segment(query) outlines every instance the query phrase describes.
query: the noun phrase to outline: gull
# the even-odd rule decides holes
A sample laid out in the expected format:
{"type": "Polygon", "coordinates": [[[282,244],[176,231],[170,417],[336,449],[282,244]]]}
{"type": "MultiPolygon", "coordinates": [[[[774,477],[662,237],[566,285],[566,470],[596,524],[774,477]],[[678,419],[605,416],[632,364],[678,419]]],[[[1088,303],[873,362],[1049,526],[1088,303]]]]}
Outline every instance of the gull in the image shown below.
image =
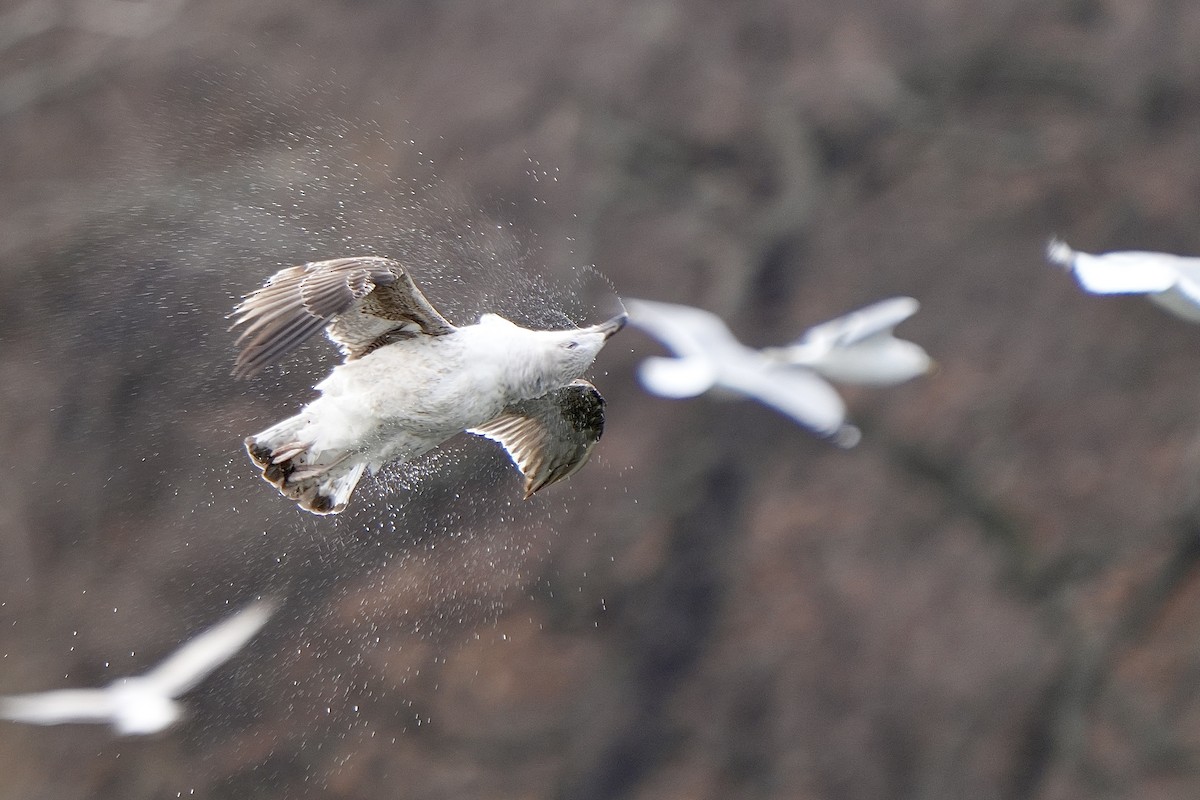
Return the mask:
{"type": "Polygon", "coordinates": [[[1200,258],[1145,251],[1122,251],[1094,254],[1074,250],[1061,240],[1054,238],[1047,244],[1046,259],[1069,269],[1083,288],[1092,294],[1140,294],[1179,317],[1192,322],[1200,322],[1200,258]]]}
{"type": "Polygon", "coordinates": [[[269,600],[261,600],[247,606],[232,616],[200,634],[180,647],[155,668],[141,675],[119,679],[100,689],[70,689],[0,697],[0,718],[39,725],[54,725],[72,723],[109,723],[118,735],[145,735],[157,733],[178,722],[184,714],[184,706],[175,699],[196,686],[243,647],[263,626],[274,611],[275,603],[269,600]]]}
{"type": "Polygon", "coordinates": [[[581,378],[608,339],[625,325],[625,313],[590,327],[548,331],[526,329],[494,313],[483,314],[474,325],[454,326],[430,304],[401,263],[383,257],[351,257],[309,263],[279,271],[235,308],[233,327],[242,326],[234,377],[250,377],[322,329],[345,357],[315,388],[320,394],[295,415],[245,439],[246,449],[266,480],[302,508],[316,514],[341,513],[366,469],[375,474],[385,463],[409,461],[464,431],[499,442],[524,476],[524,497],[572,475],[586,463],[604,428],[604,400],[594,386],[581,378]]]}
{"type": "Polygon", "coordinates": [[[669,398],[693,397],[712,389],[722,389],[756,399],[842,447],[853,447],[861,437],[857,428],[847,423],[845,403],[828,380],[846,383],[885,385],[900,383],[928,370],[932,363],[920,346],[892,337],[892,328],[917,310],[916,300],[896,297],[815,327],[794,343],[783,348],[752,349],[738,342],[720,318],[710,312],[689,306],[634,299],[625,301],[631,323],[653,336],[676,353],[676,357],[650,357],[639,366],[639,376],[647,391],[669,398]]]}

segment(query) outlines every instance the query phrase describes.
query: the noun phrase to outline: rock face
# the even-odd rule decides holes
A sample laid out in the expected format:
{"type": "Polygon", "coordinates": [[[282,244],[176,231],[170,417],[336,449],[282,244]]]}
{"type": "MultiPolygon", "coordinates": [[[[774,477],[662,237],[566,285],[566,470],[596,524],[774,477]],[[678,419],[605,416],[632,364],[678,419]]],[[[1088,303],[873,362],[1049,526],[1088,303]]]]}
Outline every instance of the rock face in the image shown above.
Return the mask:
{"type": "Polygon", "coordinates": [[[748,3],[93,2],[66,7],[26,0],[0,21],[0,461],[0,692],[98,684],[154,663],[173,643],[259,591],[287,595],[287,605],[258,641],[187,700],[193,717],[165,739],[115,740],[100,730],[0,727],[0,798],[300,797],[823,798],[1195,798],[1200,656],[1200,331],[1134,299],[1088,297],[1041,256],[1052,233],[1090,251],[1133,248],[1199,254],[1200,5],[1092,0],[1025,5],[978,0],[748,3]],[[525,504],[512,499],[518,477],[488,444],[462,441],[449,454],[374,484],[375,503],[334,521],[291,510],[243,464],[238,442],[270,418],[272,381],[302,393],[322,367],[322,344],[254,383],[233,383],[226,315],[237,297],[283,265],[358,252],[405,258],[432,300],[453,319],[492,309],[532,324],[603,320],[605,275],[622,294],[696,305],[721,313],[746,344],[782,343],[812,324],[892,293],[919,297],[923,311],[901,330],[939,360],[938,373],[896,389],[847,396],[864,442],[847,453],[816,441],[763,407],[704,399],[672,404],[640,393],[633,366],[657,346],[627,330],[599,358],[609,424],[588,469],[525,504]]]}

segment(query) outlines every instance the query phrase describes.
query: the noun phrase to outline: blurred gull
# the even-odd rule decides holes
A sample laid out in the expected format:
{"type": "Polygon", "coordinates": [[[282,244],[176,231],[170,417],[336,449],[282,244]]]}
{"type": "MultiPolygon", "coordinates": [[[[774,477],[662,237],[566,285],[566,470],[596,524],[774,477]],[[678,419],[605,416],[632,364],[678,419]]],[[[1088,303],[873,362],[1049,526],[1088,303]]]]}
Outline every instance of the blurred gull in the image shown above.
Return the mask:
{"type": "Polygon", "coordinates": [[[1145,294],[1147,298],[1181,318],[1193,322],[1200,322],[1200,258],[1179,256],[1171,254],[1141,251],[1117,251],[1097,255],[1073,250],[1064,242],[1054,237],[1048,244],[1046,254],[1049,261],[1063,266],[1072,272],[1080,285],[1087,291],[1094,294],[1145,294]]]}
{"type": "Polygon", "coordinates": [[[624,314],[590,327],[551,331],[531,331],[495,314],[483,314],[477,324],[455,327],[431,305],[399,262],[379,257],[356,257],[317,262],[281,270],[236,307],[234,327],[244,325],[234,375],[250,376],[321,330],[340,347],[345,360],[314,388],[321,394],[298,414],[244,440],[247,449],[265,479],[306,510],[320,515],[342,512],[364,471],[415,458],[464,430],[501,443],[525,478],[524,497],[573,474],[585,464],[604,427],[604,401],[592,383],[580,379],[610,336],[624,327],[624,314]]]}
{"type": "Polygon", "coordinates": [[[693,397],[716,387],[757,399],[844,448],[857,444],[861,432],[845,422],[846,410],[840,395],[825,379],[846,383],[885,385],[897,384],[928,371],[932,362],[918,345],[892,337],[892,327],[913,314],[919,305],[911,298],[893,298],[815,327],[794,343],[785,347],[756,350],[738,343],[720,318],[709,312],[688,306],[632,299],[626,301],[631,323],[658,339],[677,354],[677,358],[653,357],[644,360],[638,372],[645,389],[661,396],[674,398],[693,397]]]}
{"type": "Polygon", "coordinates": [[[274,601],[260,600],[197,636],[179,648],[158,666],[143,675],[118,679],[104,688],[63,690],[0,697],[0,718],[41,725],[53,725],[69,723],[109,723],[119,735],[143,735],[157,733],[176,723],[184,714],[183,705],[174,699],[191,690],[244,646],[265,624],[275,608],[274,601]]]}

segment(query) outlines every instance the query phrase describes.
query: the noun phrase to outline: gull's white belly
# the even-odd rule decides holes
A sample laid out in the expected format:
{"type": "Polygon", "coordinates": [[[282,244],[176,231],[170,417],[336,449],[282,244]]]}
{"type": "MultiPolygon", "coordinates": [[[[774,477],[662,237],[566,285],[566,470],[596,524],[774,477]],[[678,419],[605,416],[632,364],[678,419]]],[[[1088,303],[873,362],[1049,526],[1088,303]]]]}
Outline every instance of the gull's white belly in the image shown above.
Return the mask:
{"type": "Polygon", "coordinates": [[[896,339],[886,339],[831,350],[823,359],[813,361],[809,366],[827,379],[846,384],[889,386],[902,383],[927,372],[930,366],[930,359],[922,348],[910,342],[896,339]]]}
{"type": "Polygon", "coordinates": [[[432,341],[406,348],[407,342],[385,347],[357,360],[340,365],[316,387],[322,394],[301,412],[308,418],[307,436],[316,450],[359,451],[375,465],[394,458],[409,459],[429,450],[466,428],[478,425],[496,416],[508,402],[493,366],[487,363],[465,363],[463,353],[453,348],[453,342],[432,341]]]}

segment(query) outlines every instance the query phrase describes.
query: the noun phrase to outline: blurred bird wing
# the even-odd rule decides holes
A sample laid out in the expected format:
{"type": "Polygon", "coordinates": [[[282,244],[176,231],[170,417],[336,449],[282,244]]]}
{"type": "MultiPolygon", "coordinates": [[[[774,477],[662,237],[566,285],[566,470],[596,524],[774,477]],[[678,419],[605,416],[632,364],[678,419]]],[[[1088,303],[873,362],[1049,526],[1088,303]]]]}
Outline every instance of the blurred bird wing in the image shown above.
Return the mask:
{"type": "Polygon", "coordinates": [[[104,689],[70,689],[0,697],[0,717],[9,720],[42,725],[52,725],[69,723],[110,722],[114,717],[114,705],[112,693],[104,689]]]}
{"type": "Polygon", "coordinates": [[[862,308],[840,317],[810,328],[795,344],[803,346],[820,344],[830,348],[851,346],[873,337],[890,336],[894,327],[915,314],[919,308],[919,302],[912,297],[893,297],[862,308]]]}
{"type": "MultiPolygon", "coordinates": [[[[1189,275],[1179,279],[1175,287],[1181,295],[1194,305],[1200,306],[1200,274],[1195,277],[1189,275]]],[[[1200,265],[1200,259],[1196,259],[1199,267],[1200,265]]]]}
{"type": "Polygon", "coordinates": [[[717,379],[717,371],[712,361],[702,357],[687,357],[675,358],[655,356],[645,359],[639,367],[638,372],[643,386],[650,392],[659,396],[677,399],[696,396],[712,388],[717,379]]]}
{"type": "Polygon", "coordinates": [[[1179,292],[1195,303],[1200,295],[1200,257],[1172,256],[1174,260],[1173,266],[1177,279],[1176,287],[1179,292]]]}
{"type": "Polygon", "coordinates": [[[395,339],[419,334],[443,335],[455,329],[428,301],[399,262],[379,257],[353,257],[316,262],[285,269],[274,274],[264,286],[252,292],[234,309],[231,329],[245,325],[237,341],[240,347],[233,375],[247,378],[295,348],[323,328],[348,359],[357,358],[395,339]]]}
{"type": "Polygon", "coordinates": [[[470,433],[494,440],[503,446],[525,478],[524,490],[526,499],[544,487],[568,477],[580,469],[589,459],[592,449],[603,433],[604,421],[604,401],[597,389],[587,381],[577,380],[568,385],[537,398],[512,404],[497,417],[478,427],[469,429],[470,433]]]}
{"type": "Polygon", "coordinates": [[[1097,294],[1117,294],[1148,293],[1166,291],[1176,284],[1179,277],[1178,267],[1179,257],[1168,254],[1136,251],[1114,252],[1097,255],[1074,251],[1071,267],[1079,283],[1086,291],[1097,294]]]}
{"type": "Polygon", "coordinates": [[[1200,285],[1188,278],[1181,278],[1173,288],[1164,292],[1151,293],[1147,295],[1148,299],[1183,319],[1195,323],[1200,323],[1200,285]]]}
{"type": "Polygon", "coordinates": [[[722,378],[722,384],[751,397],[785,414],[803,426],[824,437],[837,438],[844,430],[846,409],[841,397],[829,383],[818,375],[806,369],[783,367],[775,367],[761,370],[743,370],[722,378]]]}
{"type": "Polygon", "coordinates": [[[228,660],[246,644],[266,623],[277,606],[272,600],[260,600],[247,606],[230,617],[196,636],[176,650],[157,666],[139,678],[168,697],[178,697],[198,684],[214,670],[228,660]]]}
{"type": "Polygon", "coordinates": [[[629,316],[629,322],[654,337],[678,355],[686,357],[702,357],[708,359],[735,352],[740,354],[745,348],[734,337],[720,317],[710,312],[690,306],[633,299],[624,300],[629,316]]]}

